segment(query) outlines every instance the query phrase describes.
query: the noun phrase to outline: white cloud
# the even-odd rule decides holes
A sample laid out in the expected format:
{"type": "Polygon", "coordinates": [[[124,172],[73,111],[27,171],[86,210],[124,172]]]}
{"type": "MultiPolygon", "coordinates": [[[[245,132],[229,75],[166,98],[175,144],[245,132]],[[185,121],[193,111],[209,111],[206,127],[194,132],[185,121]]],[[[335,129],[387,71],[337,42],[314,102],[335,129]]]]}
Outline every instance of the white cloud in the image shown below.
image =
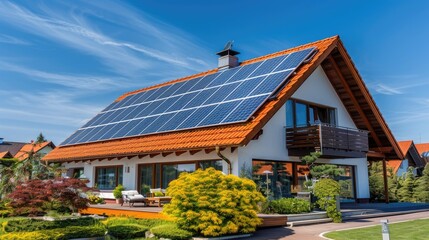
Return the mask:
{"type": "Polygon", "coordinates": [[[30,45],[30,43],[21,39],[15,38],[15,37],[3,34],[0,34],[0,43],[14,44],[17,45],[30,45]]]}
{"type": "Polygon", "coordinates": [[[377,84],[375,87],[375,91],[378,93],[388,95],[394,95],[403,94],[403,92],[398,88],[396,88],[390,87],[384,84],[377,84]]]}

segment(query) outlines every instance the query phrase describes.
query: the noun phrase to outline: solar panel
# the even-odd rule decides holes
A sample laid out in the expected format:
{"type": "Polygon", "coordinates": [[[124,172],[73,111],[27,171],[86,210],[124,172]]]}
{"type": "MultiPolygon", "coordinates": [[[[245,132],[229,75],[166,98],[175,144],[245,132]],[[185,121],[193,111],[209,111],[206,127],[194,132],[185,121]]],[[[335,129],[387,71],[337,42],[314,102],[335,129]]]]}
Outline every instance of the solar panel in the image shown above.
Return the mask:
{"type": "Polygon", "coordinates": [[[313,52],[315,48],[309,48],[300,51],[214,73],[188,80],[167,85],[130,95],[119,101],[112,103],[65,140],[61,145],[69,145],[157,133],[241,122],[247,121],[269,97],[276,93],[284,84],[290,76],[313,52]]]}

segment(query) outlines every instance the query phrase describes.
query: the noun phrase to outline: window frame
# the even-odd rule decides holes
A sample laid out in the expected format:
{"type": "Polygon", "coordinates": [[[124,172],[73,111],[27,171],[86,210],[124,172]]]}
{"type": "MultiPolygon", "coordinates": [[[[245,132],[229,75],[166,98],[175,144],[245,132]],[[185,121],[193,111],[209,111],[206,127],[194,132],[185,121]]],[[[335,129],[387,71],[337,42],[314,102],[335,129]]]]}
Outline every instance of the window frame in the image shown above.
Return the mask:
{"type": "Polygon", "coordinates": [[[288,111],[292,111],[292,126],[288,125],[287,124],[288,119],[286,122],[287,128],[295,128],[307,126],[311,126],[310,119],[310,108],[314,109],[313,114],[313,116],[316,116],[317,109],[326,109],[327,111],[327,117],[329,121],[329,123],[324,123],[335,126],[338,124],[338,116],[337,109],[333,107],[328,106],[307,101],[294,99],[293,100],[292,98],[287,101],[286,105],[287,107],[288,102],[292,103],[290,104],[291,110],[286,108],[286,119],[290,118],[288,111]],[[306,124],[304,125],[297,125],[297,121],[296,106],[297,104],[301,104],[305,105],[306,111],[305,115],[306,117],[306,124]],[[333,114],[334,116],[331,115],[333,114]]]}
{"type": "Polygon", "coordinates": [[[122,168],[122,181],[123,183],[124,170],[124,165],[110,165],[108,166],[96,166],[95,169],[94,185],[95,185],[101,190],[112,190],[117,186],[120,184],[124,184],[122,183],[119,183],[119,168],[122,168]],[[115,181],[116,185],[114,188],[110,189],[100,189],[99,186],[98,182],[99,178],[99,174],[100,169],[107,169],[110,168],[115,168],[115,181]]]}

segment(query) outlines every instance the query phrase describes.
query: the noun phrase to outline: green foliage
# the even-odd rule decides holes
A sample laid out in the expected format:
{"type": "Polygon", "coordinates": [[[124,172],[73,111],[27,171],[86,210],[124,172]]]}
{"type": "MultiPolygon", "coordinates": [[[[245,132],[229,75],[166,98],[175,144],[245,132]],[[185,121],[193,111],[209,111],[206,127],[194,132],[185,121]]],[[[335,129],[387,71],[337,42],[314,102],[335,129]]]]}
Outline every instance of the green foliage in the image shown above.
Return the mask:
{"type": "Polygon", "coordinates": [[[157,237],[161,238],[165,238],[175,240],[183,240],[190,239],[193,235],[193,233],[179,228],[176,225],[172,224],[168,224],[166,225],[162,225],[151,228],[150,231],[157,237]]]}
{"type": "Polygon", "coordinates": [[[162,197],[165,195],[161,192],[154,192],[154,196],[157,197],[162,197]]]}
{"type": "Polygon", "coordinates": [[[353,183],[351,179],[346,179],[348,180],[340,180],[338,181],[340,185],[340,196],[346,198],[352,198],[352,191],[353,183]]]}
{"type": "Polygon", "coordinates": [[[261,193],[257,191],[255,183],[251,180],[242,178],[232,175],[225,175],[211,167],[205,170],[198,170],[192,173],[182,173],[179,178],[171,182],[167,190],[167,195],[172,197],[171,203],[164,206],[163,213],[173,217],[180,228],[205,236],[218,236],[227,234],[244,233],[254,232],[261,221],[256,214],[259,210],[258,203],[266,201],[261,193]]]}
{"type": "Polygon", "coordinates": [[[161,219],[138,219],[138,223],[142,225],[147,226],[150,228],[161,225],[171,224],[174,222],[170,221],[161,219]]]}
{"type": "Polygon", "coordinates": [[[145,196],[147,196],[150,192],[150,186],[145,184],[142,184],[141,189],[141,194],[145,196]]]}
{"type": "Polygon", "coordinates": [[[416,186],[415,197],[416,201],[421,202],[429,202],[429,164],[426,164],[425,168],[424,168],[422,176],[416,181],[416,186]]]}
{"type": "Polygon", "coordinates": [[[330,179],[321,179],[315,184],[314,191],[315,196],[318,198],[316,202],[320,208],[326,210],[328,216],[335,222],[342,222],[341,212],[337,210],[336,205],[336,199],[340,193],[340,187],[339,183],[334,180],[330,179]]]}
{"type": "Polygon", "coordinates": [[[103,198],[99,196],[92,194],[88,194],[87,197],[91,205],[92,204],[104,204],[105,202],[103,198]]]}
{"type": "Polygon", "coordinates": [[[147,230],[149,230],[149,227],[137,224],[125,224],[123,225],[115,225],[108,227],[108,234],[117,238],[122,239],[127,239],[140,237],[144,237],[147,230]]]}
{"type": "Polygon", "coordinates": [[[106,231],[104,227],[99,225],[100,226],[71,226],[67,227],[48,230],[43,230],[28,232],[18,232],[8,233],[0,236],[0,240],[25,240],[30,239],[35,240],[33,239],[40,240],[61,240],[79,238],[84,238],[99,237],[104,236],[106,231]]]}
{"type": "Polygon", "coordinates": [[[37,137],[35,143],[42,143],[47,141],[47,140],[41,132],[37,137]]]}
{"type": "Polygon", "coordinates": [[[83,218],[71,219],[51,221],[46,221],[26,218],[22,219],[11,220],[3,223],[3,230],[6,232],[30,232],[40,230],[54,229],[58,228],[62,228],[70,226],[85,226],[96,225],[98,222],[98,220],[91,218],[83,218]]]}
{"type": "Polygon", "coordinates": [[[124,187],[120,184],[113,190],[113,194],[116,199],[121,199],[122,197],[122,191],[126,190],[125,189],[125,187],[124,187]]]}
{"type": "Polygon", "coordinates": [[[293,214],[306,213],[311,211],[311,209],[309,201],[303,199],[293,198],[282,198],[280,199],[271,201],[267,201],[263,206],[262,212],[268,214],[276,213],[279,214],[293,214]]]}
{"type": "Polygon", "coordinates": [[[383,172],[382,162],[372,162],[369,168],[369,179],[370,197],[372,201],[380,201],[384,199],[385,199],[384,185],[383,172]]]}
{"type": "Polygon", "coordinates": [[[415,202],[414,193],[415,183],[415,179],[413,171],[414,169],[411,167],[409,167],[405,176],[405,179],[403,180],[401,188],[398,191],[398,195],[399,201],[404,202],[415,202]]]}
{"type": "Polygon", "coordinates": [[[313,165],[316,161],[321,155],[321,153],[317,151],[316,152],[312,152],[308,155],[305,156],[301,158],[302,163],[306,165],[311,169],[313,166],[313,165]]]}
{"type": "Polygon", "coordinates": [[[313,177],[317,179],[326,178],[334,179],[334,178],[343,174],[344,174],[344,169],[340,168],[336,165],[328,164],[319,164],[321,165],[316,165],[312,167],[310,171],[312,176],[313,177]]]}
{"type": "Polygon", "coordinates": [[[389,201],[399,201],[398,192],[401,187],[401,178],[396,175],[393,170],[394,169],[390,167],[386,170],[388,170],[388,185],[389,201]]]}

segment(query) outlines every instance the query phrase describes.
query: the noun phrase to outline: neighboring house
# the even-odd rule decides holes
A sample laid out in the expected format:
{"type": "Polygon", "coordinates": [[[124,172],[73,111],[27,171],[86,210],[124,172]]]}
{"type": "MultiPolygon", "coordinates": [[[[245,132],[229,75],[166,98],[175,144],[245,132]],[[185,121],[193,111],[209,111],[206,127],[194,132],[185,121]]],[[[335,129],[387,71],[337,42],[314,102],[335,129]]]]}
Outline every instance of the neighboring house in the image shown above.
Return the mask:
{"type": "Polygon", "coordinates": [[[22,147],[14,156],[14,158],[21,160],[23,160],[27,159],[30,152],[32,152],[36,154],[42,158],[56,147],[55,146],[51,141],[45,141],[47,142],[37,143],[28,143],[23,146],[22,147]]]}
{"type": "Polygon", "coordinates": [[[424,164],[427,164],[429,161],[429,143],[422,143],[420,144],[415,144],[417,149],[417,150],[424,161],[424,164]]]}
{"type": "Polygon", "coordinates": [[[8,152],[12,157],[16,155],[21,149],[23,146],[27,144],[28,143],[20,142],[14,142],[4,141],[4,138],[0,138],[0,153],[8,154],[5,152],[8,152]]]}
{"type": "Polygon", "coordinates": [[[8,151],[4,151],[6,152],[0,152],[0,159],[3,158],[13,158],[13,155],[8,151]]]}
{"type": "Polygon", "coordinates": [[[399,141],[398,143],[403,154],[404,158],[404,159],[401,160],[397,159],[393,160],[389,160],[387,163],[388,166],[392,168],[394,173],[396,173],[397,176],[401,176],[406,173],[409,167],[413,167],[415,169],[414,171],[416,175],[420,175],[423,168],[424,168],[425,164],[426,163],[424,159],[422,159],[416,147],[416,145],[412,140],[408,140],[406,141],[399,141]]]}
{"type": "Polygon", "coordinates": [[[303,187],[308,168],[301,164],[300,157],[319,150],[323,155],[317,162],[335,164],[345,169],[345,175],[338,177],[342,185],[342,199],[367,203],[369,195],[367,160],[402,159],[402,152],[345,49],[338,36],[323,40],[238,63],[236,51],[228,47],[219,53],[219,68],[176,80],[124,94],[67,139],[61,145],[45,156],[44,160],[62,163],[69,171],[69,176],[83,172],[90,182],[90,186],[96,186],[101,190],[110,191],[118,184],[122,184],[128,189],[141,190],[145,184],[153,188],[164,188],[181,173],[213,167],[226,173],[251,175],[261,187],[268,187],[274,197],[285,197],[300,191],[303,187]]]}

